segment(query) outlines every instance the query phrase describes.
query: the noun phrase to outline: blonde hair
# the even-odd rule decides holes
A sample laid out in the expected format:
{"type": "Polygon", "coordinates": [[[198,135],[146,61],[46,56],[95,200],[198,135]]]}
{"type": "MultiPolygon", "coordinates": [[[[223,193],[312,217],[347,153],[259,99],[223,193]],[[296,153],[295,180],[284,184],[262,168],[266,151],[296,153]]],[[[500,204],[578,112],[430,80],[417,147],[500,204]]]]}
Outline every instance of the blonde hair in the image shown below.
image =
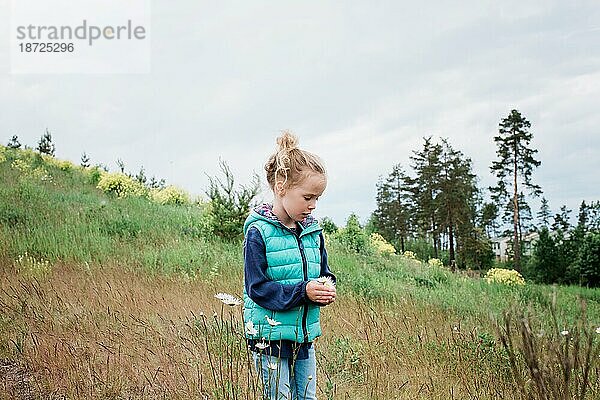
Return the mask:
{"type": "Polygon", "coordinates": [[[277,148],[276,153],[272,154],[265,165],[265,169],[269,186],[274,190],[276,183],[281,181],[284,188],[289,188],[294,186],[306,177],[307,172],[313,172],[325,175],[326,171],[323,161],[316,155],[301,149],[298,146],[298,139],[292,132],[285,130],[277,139],[277,148]]]}

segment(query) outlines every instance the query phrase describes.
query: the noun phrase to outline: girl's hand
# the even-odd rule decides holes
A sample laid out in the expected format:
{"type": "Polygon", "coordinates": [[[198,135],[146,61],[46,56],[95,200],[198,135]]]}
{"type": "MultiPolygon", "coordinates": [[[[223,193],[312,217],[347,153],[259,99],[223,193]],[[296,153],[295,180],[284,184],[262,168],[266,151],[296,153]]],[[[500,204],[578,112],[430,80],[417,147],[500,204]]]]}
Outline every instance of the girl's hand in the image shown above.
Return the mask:
{"type": "Polygon", "coordinates": [[[326,305],[330,304],[334,302],[336,297],[336,291],[335,287],[327,286],[319,282],[315,281],[310,281],[306,286],[306,294],[309,299],[314,302],[326,305]]]}

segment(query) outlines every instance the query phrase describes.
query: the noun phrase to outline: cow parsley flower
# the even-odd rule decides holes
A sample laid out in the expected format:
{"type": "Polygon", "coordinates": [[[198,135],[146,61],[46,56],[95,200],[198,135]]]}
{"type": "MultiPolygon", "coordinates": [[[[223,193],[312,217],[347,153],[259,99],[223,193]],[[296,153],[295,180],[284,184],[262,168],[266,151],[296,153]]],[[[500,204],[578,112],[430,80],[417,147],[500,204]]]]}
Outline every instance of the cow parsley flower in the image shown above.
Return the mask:
{"type": "Polygon", "coordinates": [[[278,369],[278,367],[277,363],[273,363],[269,362],[267,365],[267,366],[269,369],[274,371],[278,369]]]}
{"type": "Polygon", "coordinates": [[[600,334],[600,326],[598,327],[597,327],[595,331],[597,333],[595,334],[600,334]]]}
{"type": "Polygon", "coordinates": [[[230,294],[224,293],[219,293],[214,296],[214,297],[220,300],[225,304],[229,306],[237,306],[242,304],[242,300],[230,294]]]}
{"type": "Polygon", "coordinates": [[[559,333],[563,336],[565,336],[569,335],[569,331],[568,330],[564,330],[559,333]]]}
{"type": "Polygon", "coordinates": [[[281,324],[281,322],[275,320],[270,318],[267,316],[265,316],[266,319],[269,325],[273,327],[281,324]]]}
{"type": "Polygon", "coordinates": [[[322,276],[318,278],[317,277],[316,281],[326,286],[331,288],[335,288],[335,283],[331,277],[329,276],[322,276]]]}
{"type": "Polygon", "coordinates": [[[256,330],[252,321],[248,321],[245,325],[245,328],[246,334],[253,336],[258,334],[258,331],[256,330]]]}
{"type": "Polygon", "coordinates": [[[269,347],[269,344],[268,344],[264,342],[260,342],[255,344],[255,347],[261,350],[263,350],[269,347]]]}

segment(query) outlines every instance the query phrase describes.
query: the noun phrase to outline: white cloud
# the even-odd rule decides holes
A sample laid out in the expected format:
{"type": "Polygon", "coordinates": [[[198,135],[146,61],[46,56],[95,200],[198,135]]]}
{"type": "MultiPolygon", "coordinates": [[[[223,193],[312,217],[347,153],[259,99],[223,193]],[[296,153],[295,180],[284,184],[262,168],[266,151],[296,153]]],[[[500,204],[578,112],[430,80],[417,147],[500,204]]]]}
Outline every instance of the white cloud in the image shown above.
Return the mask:
{"type": "MultiPolygon", "coordinates": [[[[262,175],[262,166],[275,145],[275,138],[281,129],[291,128],[300,136],[301,146],[324,157],[330,174],[329,185],[317,213],[332,216],[339,224],[354,210],[364,219],[373,211],[376,180],[398,162],[407,165],[411,152],[421,146],[423,136],[448,137],[451,143],[470,157],[484,187],[494,182],[488,168],[495,155],[493,140],[499,121],[516,107],[530,120],[542,166],[534,173],[554,209],[565,203],[575,209],[582,199],[599,199],[600,139],[595,133],[600,122],[594,105],[600,94],[600,52],[598,48],[600,7],[592,0],[570,4],[558,1],[513,2],[440,2],[433,4],[386,2],[303,3],[243,2],[187,2],[152,2],[152,73],[147,75],[50,75],[9,76],[6,62],[0,63],[0,119],[5,143],[14,134],[33,146],[47,126],[54,134],[58,155],[77,161],[84,150],[96,161],[113,167],[118,157],[135,173],[143,164],[148,176],[157,175],[196,194],[204,192],[208,175],[217,174],[219,156],[228,162],[241,183],[249,181],[253,170],[262,175]]],[[[7,60],[7,31],[0,31],[0,60],[7,60]]],[[[0,2],[0,20],[7,20],[6,4],[0,2]]]]}

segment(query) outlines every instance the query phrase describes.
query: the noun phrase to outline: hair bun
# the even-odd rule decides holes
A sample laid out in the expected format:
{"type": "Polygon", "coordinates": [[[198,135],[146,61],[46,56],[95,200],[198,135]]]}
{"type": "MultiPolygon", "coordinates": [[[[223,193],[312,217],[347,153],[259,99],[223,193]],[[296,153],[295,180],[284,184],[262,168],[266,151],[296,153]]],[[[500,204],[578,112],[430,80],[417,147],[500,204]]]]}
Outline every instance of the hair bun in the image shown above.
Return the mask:
{"type": "Polygon", "coordinates": [[[289,152],[293,150],[298,149],[298,143],[299,141],[297,137],[289,131],[286,130],[282,132],[282,135],[277,138],[278,151],[289,152]]]}

